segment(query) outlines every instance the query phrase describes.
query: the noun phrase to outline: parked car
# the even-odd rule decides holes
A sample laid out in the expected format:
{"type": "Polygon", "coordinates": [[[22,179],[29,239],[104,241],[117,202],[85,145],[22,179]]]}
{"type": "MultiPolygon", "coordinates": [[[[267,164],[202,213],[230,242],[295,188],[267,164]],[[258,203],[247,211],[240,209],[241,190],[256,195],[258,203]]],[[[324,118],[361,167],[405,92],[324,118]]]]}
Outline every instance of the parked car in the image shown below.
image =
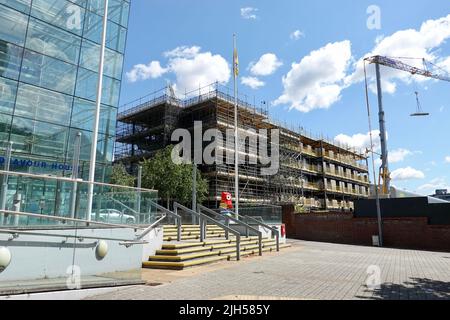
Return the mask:
{"type": "MultiPolygon", "coordinates": [[[[109,223],[122,224],[132,224],[136,223],[136,218],[133,216],[126,214],[125,213],[115,209],[101,209],[99,212],[99,216],[98,221],[101,222],[109,223]]],[[[97,214],[93,212],[91,216],[92,220],[96,220],[97,214]]]]}

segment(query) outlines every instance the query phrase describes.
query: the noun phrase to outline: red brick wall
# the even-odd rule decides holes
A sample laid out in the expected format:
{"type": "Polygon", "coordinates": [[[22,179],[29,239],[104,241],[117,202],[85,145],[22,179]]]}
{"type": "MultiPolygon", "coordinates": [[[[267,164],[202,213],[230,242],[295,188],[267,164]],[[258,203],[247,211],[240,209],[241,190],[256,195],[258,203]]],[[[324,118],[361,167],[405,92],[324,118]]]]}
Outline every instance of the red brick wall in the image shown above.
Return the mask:
{"type": "MultiPolygon", "coordinates": [[[[377,219],[367,218],[354,218],[352,214],[346,213],[302,214],[293,214],[293,207],[285,207],[283,211],[283,221],[286,225],[288,238],[312,241],[359,245],[372,245],[372,235],[378,235],[378,230],[377,219]]],[[[428,221],[426,217],[420,218],[391,218],[383,219],[383,226],[384,246],[389,247],[410,249],[444,251],[450,251],[450,225],[440,226],[428,225],[428,221]]]]}

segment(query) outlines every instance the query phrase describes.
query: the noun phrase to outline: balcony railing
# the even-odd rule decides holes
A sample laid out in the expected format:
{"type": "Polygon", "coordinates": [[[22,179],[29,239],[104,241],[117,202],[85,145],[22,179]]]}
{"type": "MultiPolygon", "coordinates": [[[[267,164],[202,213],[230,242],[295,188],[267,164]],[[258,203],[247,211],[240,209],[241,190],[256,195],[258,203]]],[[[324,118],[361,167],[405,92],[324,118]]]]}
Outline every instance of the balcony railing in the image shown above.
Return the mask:
{"type": "Polygon", "coordinates": [[[357,168],[364,171],[368,171],[368,167],[367,166],[357,162],[357,161],[348,157],[344,157],[344,156],[330,154],[329,152],[325,152],[324,154],[324,158],[327,159],[328,159],[347,165],[357,168]]]}
{"type": "Polygon", "coordinates": [[[341,174],[335,171],[329,170],[325,170],[326,175],[332,176],[337,178],[351,180],[360,183],[368,184],[368,177],[366,176],[360,176],[348,174],[341,174]]]}

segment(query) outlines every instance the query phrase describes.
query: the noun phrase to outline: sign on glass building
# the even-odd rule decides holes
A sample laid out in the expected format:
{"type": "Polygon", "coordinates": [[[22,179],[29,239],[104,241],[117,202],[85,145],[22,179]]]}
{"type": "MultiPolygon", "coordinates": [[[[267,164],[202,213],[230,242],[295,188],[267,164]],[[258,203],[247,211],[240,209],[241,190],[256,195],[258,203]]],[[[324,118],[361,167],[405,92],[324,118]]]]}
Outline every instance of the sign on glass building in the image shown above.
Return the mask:
{"type": "MultiPolygon", "coordinates": [[[[47,174],[70,177],[76,137],[81,132],[80,178],[87,179],[88,175],[97,84],[104,0],[0,0],[0,169],[4,168],[6,146],[12,141],[12,153],[11,170],[37,174],[47,174]]],[[[97,155],[97,165],[96,180],[108,182],[108,172],[112,161],[115,126],[119,97],[130,4],[128,0],[110,0],[101,115],[97,155]]]]}

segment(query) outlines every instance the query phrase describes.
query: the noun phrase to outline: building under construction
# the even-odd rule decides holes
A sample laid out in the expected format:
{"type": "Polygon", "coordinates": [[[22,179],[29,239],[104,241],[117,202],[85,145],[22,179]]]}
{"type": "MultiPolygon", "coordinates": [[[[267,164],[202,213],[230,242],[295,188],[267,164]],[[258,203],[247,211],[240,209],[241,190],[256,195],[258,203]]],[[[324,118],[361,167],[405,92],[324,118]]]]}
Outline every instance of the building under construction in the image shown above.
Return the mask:
{"type": "MultiPolygon", "coordinates": [[[[245,142],[245,163],[239,166],[240,201],[244,203],[261,204],[294,204],[307,210],[354,210],[354,200],[369,197],[369,184],[367,158],[364,154],[355,150],[321,138],[315,138],[301,130],[288,129],[286,125],[279,125],[270,120],[264,102],[258,108],[255,103],[249,103],[246,98],[239,97],[238,102],[239,135],[255,134],[263,129],[271,130],[278,129],[280,133],[278,146],[280,155],[278,174],[266,176],[261,174],[263,165],[249,159],[258,156],[256,148],[252,148],[245,142]]],[[[135,170],[139,162],[154,155],[159,150],[173,143],[171,137],[174,130],[178,128],[188,129],[192,133],[195,121],[202,121],[203,132],[209,129],[219,129],[226,138],[226,130],[234,130],[235,102],[234,98],[227,89],[215,84],[198,90],[194,96],[190,94],[184,99],[179,99],[169,87],[121,107],[118,117],[117,135],[115,161],[123,163],[131,170],[135,170]]],[[[223,164],[205,165],[199,167],[209,184],[208,206],[219,207],[222,192],[234,193],[235,166],[223,160],[223,164]]],[[[232,141],[224,141],[225,149],[234,151],[234,136],[232,141]]]]}

